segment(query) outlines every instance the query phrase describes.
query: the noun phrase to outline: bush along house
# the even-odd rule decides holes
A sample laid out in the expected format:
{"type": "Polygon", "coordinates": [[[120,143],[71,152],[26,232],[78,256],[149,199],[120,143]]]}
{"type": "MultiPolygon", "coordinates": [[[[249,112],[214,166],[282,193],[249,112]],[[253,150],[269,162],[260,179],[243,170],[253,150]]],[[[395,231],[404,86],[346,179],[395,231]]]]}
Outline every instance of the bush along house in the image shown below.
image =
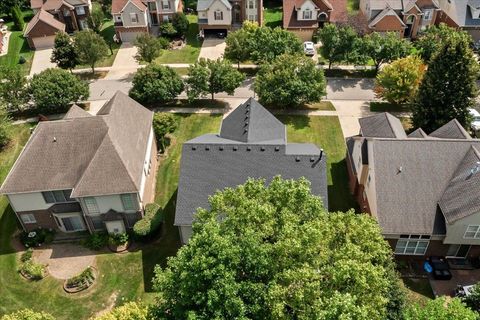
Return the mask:
{"type": "Polygon", "coordinates": [[[111,233],[122,233],[133,226],[135,222],[142,218],[144,206],[154,199],[155,172],[157,150],[152,125],[153,113],[124,94],[118,92],[93,116],[77,106],[73,105],[62,120],[39,122],[0,189],[0,193],[6,195],[24,230],[29,231],[39,228],[45,228],[67,233],[79,231],[87,231],[92,232],[105,230],[111,233]]]}
{"type": "Polygon", "coordinates": [[[385,238],[391,245],[396,255],[420,256],[444,256],[452,258],[478,257],[480,253],[480,140],[471,138],[457,120],[453,120],[428,135],[420,128],[407,136],[399,119],[387,113],[384,113],[360,119],[360,135],[347,138],[347,159],[350,187],[362,210],[368,213],[378,221],[385,238]]]}

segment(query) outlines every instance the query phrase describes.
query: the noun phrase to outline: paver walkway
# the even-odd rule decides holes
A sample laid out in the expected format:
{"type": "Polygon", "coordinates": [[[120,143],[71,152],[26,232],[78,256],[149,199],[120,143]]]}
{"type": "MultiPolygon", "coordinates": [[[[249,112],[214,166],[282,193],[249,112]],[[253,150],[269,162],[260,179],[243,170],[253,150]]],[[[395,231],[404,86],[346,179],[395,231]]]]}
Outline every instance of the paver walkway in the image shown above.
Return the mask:
{"type": "Polygon", "coordinates": [[[30,77],[47,69],[48,68],[55,68],[56,64],[51,62],[50,60],[52,53],[53,49],[44,49],[42,50],[36,50],[34,53],[33,57],[32,64],[29,75],[30,77]]]}
{"type": "Polygon", "coordinates": [[[34,249],[34,258],[37,262],[48,265],[49,274],[53,277],[59,279],[68,279],[80,273],[89,266],[93,266],[95,262],[96,253],[82,246],[75,244],[53,244],[44,248],[34,249]]]}

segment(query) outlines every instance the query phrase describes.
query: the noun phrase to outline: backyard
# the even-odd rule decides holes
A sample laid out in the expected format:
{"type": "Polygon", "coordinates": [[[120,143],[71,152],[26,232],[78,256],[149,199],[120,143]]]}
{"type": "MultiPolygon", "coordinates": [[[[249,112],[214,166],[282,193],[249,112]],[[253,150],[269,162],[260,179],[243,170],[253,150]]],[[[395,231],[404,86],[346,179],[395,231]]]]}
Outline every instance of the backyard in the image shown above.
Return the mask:
{"type": "Polygon", "coordinates": [[[282,1],[270,0],[266,0],[264,3],[264,25],[268,27],[274,28],[275,27],[281,27],[282,25],[283,12],[282,9],[282,1]]]}

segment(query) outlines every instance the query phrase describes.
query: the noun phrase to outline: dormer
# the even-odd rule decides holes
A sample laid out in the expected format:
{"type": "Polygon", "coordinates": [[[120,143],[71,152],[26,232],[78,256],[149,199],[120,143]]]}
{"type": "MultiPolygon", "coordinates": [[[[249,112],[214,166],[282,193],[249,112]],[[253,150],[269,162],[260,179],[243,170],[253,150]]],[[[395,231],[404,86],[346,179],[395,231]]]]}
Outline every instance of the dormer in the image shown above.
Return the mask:
{"type": "Polygon", "coordinates": [[[312,1],[310,0],[306,0],[300,5],[295,7],[295,8],[297,12],[297,20],[302,21],[306,21],[317,20],[317,17],[320,10],[316,4],[312,1]]]}
{"type": "Polygon", "coordinates": [[[480,19],[480,1],[476,0],[470,0],[467,5],[470,9],[472,19],[480,19]]]}

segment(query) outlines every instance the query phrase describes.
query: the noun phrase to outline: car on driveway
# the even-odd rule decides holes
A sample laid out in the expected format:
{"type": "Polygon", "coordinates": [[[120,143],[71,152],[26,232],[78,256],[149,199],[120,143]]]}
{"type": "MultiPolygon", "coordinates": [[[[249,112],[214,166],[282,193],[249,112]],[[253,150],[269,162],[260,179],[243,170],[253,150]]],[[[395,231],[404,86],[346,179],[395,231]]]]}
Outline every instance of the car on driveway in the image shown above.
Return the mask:
{"type": "Polygon", "coordinates": [[[305,55],[310,56],[314,56],[316,52],[313,42],[307,41],[308,42],[304,42],[303,45],[305,55]]]}
{"type": "Polygon", "coordinates": [[[480,131],[480,114],[477,110],[473,109],[469,109],[470,114],[472,117],[471,129],[474,133],[476,136],[480,131]]]}

